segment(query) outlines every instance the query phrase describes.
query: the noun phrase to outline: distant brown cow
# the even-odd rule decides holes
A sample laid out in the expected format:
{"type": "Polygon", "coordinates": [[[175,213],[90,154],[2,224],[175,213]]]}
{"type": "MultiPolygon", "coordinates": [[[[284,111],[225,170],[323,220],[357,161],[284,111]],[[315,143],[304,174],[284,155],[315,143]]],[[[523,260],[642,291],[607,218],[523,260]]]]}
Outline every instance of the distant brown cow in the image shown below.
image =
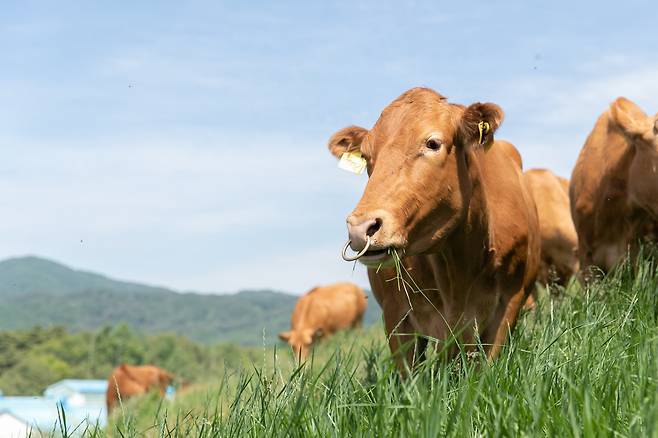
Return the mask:
{"type": "Polygon", "coordinates": [[[572,174],[570,187],[571,209],[579,241],[579,256],[582,270],[595,266],[606,272],[610,270],[629,252],[632,256],[636,254],[639,240],[658,241],[658,114],[652,117],[647,116],[636,104],[621,96],[600,116],[582,149],[572,174]]]}
{"type": "Polygon", "coordinates": [[[321,338],[329,336],[337,331],[361,325],[367,305],[367,301],[363,289],[352,283],[343,282],[321,287],[316,287],[300,297],[296,304],[291,317],[291,330],[279,334],[280,339],[288,343],[292,348],[296,358],[305,359],[312,344],[321,338]]]}
{"type": "Polygon", "coordinates": [[[524,172],[524,180],[533,194],[537,208],[541,241],[541,261],[537,280],[545,284],[552,282],[563,285],[567,283],[572,276],[578,272],[578,266],[577,249],[578,243],[576,231],[571,216],[568,192],[569,181],[564,178],[560,177],[545,169],[532,169],[524,172]]]}
{"type": "Polygon", "coordinates": [[[108,387],[106,396],[107,411],[108,415],[120,399],[122,402],[133,396],[145,394],[151,390],[157,389],[163,397],[166,389],[171,383],[173,379],[173,375],[162,369],[152,365],[134,366],[124,364],[114,369],[108,380],[108,387]]]}
{"type": "Polygon", "coordinates": [[[369,179],[361,199],[347,220],[349,240],[352,250],[363,253],[359,260],[367,266],[370,283],[376,298],[382,308],[390,347],[403,371],[423,355],[430,337],[443,341],[456,334],[470,350],[475,350],[476,336],[483,342],[489,359],[497,355],[515,324],[520,310],[534,285],[540,256],[540,243],[536,208],[531,194],[523,182],[520,156],[512,144],[493,140],[493,135],[503,119],[502,109],[493,103],[476,103],[467,107],[453,103],[431,89],[415,88],[404,93],[385,108],[372,129],[350,126],[335,133],[328,142],[329,149],[336,158],[347,152],[358,151],[366,161],[369,179]],[[391,263],[393,250],[401,256],[402,279],[398,281],[391,263]]]}

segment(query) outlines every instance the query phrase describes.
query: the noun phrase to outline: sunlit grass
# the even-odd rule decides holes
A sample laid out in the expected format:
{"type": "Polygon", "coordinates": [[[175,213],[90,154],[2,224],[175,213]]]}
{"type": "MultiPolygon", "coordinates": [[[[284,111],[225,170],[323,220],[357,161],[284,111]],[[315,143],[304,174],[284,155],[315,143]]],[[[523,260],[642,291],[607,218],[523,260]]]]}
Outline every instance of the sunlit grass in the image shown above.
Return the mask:
{"type": "Polygon", "coordinates": [[[307,363],[297,368],[288,348],[263,347],[263,357],[243,372],[218,376],[216,380],[179,394],[174,401],[162,401],[154,395],[128,401],[103,433],[109,436],[199,437],[296,436],[658,436],[658,275],[655,263],[647,261],[634,266],[626,264],[613,275],[584,289],[575,282],[558,294],[542,293],[535,309],[523,315],[508,345],[490,366],[482,357],[467,358],[463,355],[448,363],[431,355],[410,377],[401,380],[391,359],[382,327],[341,334],[318,346],[307,363]]]}

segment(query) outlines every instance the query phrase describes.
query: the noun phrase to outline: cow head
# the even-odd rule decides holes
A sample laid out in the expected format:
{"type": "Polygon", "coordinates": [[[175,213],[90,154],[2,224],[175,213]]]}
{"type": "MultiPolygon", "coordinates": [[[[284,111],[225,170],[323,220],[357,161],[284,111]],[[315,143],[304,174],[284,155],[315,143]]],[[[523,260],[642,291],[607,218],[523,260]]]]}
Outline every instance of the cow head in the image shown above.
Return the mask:
{"type": "Polygon", "coordinates": [[[473,184],[471,177],[472,153],[477,147],[486,149],[492,145],[494,132],[502,122],[503,112],[497,105],[489,103],[476,103],[467,107],[449,103],[444,97],[430,89],[415,88],[406,92],[386,107],[371,130],[353,126],[340,130],[331,137],[328,146],[332,154],[339,158],[344,152],[359,151],[366,160],[369,180],[361,199],[347,219],[349,237],[353,251],[364,249],[369,235],[371,243],[370,248],[360,260],[366,265],[377,266],[390,261],[390,249],[410,255],[432,252],[438,249],[444,239],[464,218],[471,199],[473,184]]]}
{"type": "Polygon", "coordinates": [[[174,379],[174,376],[170,373],[162,369],[159,369],[158,376],[158,381],[159,387],[163,390],[164,390],[169,386],[171,385],[174,379]]]}
{"type": "Polygon", "coordinates": [[[629,178],[628,182],[629,200],[633,205],[649,212],[654,218],[658,219],[658,114],[652,117],[648,116],[636,104],[621,96],[610,105],[610,118],[613,124],[617,126],[635,150],[635,154],[629,170],[629,178]]]}
{"type": "Polygon", "coordinates": [[[279,338],[283,341],[288,343],[292,349],[295,357],[301,361],[307,358],[308,354],[313,343],[323,335],[322,330],[320,329],[298,329],[280,333],[279,338]]]}

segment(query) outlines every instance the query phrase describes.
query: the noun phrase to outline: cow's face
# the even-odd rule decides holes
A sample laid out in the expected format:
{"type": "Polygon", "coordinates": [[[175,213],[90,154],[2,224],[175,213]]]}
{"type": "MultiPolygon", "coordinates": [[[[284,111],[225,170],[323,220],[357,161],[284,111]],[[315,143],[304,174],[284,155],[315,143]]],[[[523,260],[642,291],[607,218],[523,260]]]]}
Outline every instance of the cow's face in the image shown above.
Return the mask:
{"type": "Polygon", "coordinates": [[[166,371],[161,369],[160,371],[159,369],[159,375],[158,377],[159,385],[162,389],[166,389],[173,382],[174,378],[174,376],[166,371]]]}
{"type": "Polygon", "coordinates": [[[652,117],[648,116],[634,103],[624,98],[619,98],[610,106],[610,115],[612,122],[616,124],[632,145],[635,150],[635,154],[629,170],[628,184],[629,200],[633,205],[647,211],[658,220],[658,114],[652,117]]]}
{"type": "Polygon", "coordinates": [[[390,261],[390,249],[410,255],[426,253],[438,249],[442,240],[464,217],[472,192],[469,157],[472,148],[490,146],[493,141],[493,133],[502,121],[503,112],[497,105],[476,103],[466,108],[452,104],[432,90],[415,88],[406,92],[388,106],[370,131],[354,126],[338,131],[329,141],[329,149],[338,158],[345,152],[358,150],[366,160],[369,180],[361,199],[347,221],[352,250],[359,251],[365,248],[368,236],[371,242],[370,248],[360,260],[366,265],[377,266],[390,261]]]}
{"type": "Polygon", "coordinates": [[[279,338],[290,345],[293,351],[295,358],[301,361],[305,360],[308,356],[310,350],[315,340],[322,336],[322,330],[302,329],[279,333],[279,338]]]}

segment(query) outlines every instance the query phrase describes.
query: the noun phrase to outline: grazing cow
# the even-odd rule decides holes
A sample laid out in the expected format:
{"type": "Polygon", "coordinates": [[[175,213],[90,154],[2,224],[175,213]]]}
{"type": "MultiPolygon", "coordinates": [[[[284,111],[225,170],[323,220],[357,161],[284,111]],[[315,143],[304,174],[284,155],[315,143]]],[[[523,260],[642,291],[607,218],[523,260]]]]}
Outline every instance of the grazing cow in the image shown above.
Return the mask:
{"type": "Polygon", "coordinates": [[[321,287],[316,287],[300,297],[296,304],[291,317],[291,331],[279,333],[279,338],[289,344],[292,348],[296,358],[301,360],[305,359],[312,344],[322,338],[327,337],[339,330],[360,326],[367,306],[367,301],[363,289],[352,283],[343,282],[321,287]]]}
{"type": "MultiPolygon", "coordinates": [[[[342,129],[331,137],[328,146],[334,156],[340,157],[347,152],[359,152],[366,161],[369,179],[361,199],[347,219],[349,240],[352,250],[363,253],[359,260],[368,267],[368,276],[375,296],[382,309],[390,347],[402,372],[423,356],[429,337],[445,342],[454,335],[474,351],[475,335],[484,343],[489,360],[497,355],[516,322],[520,310],[534,286],[540,255],[540,244],[536,208],[531,194],[524,185],[518,151],[509,143],[494,141],[493,134],[503,120],[503,111],[493,103],[476,103],[467,107],[453,103],[431,89],[415,88],[404,93],[385,108],[371,130],[353,126],[342,129]],[[401,265],[391,266],[396,260],[395,252],[401,257],[401,265]],[[395,280],[399,268],[402,277],[395,280]]],[[[454,343],[447,353],[453,355],[458,351],[454,343]]]]}
{"type": "Polygon", "coordinates": [[[106,397],[107,412],[109,414],[115,405],[121,400],[122,402],[133,396],[145,394],[153,389],[157,389],[163,397],[166,390],[173,380],[173,376],[165,370],[152,365],[134,366],[123,364],[113,370],[108,380],[108,386],[106,397]]]}
{"type": "Polygon", "coordinates": [[[636,104],[623,97],[618,97],[598,119],[582,149],[572,174],[570,189],[571,210],[578,237],[578,252],[581,266],[587,279],[591,273],[588,268],[596,266],[605,272],[610,271],[628,252],[632,256],[636,255],[641,240],[658,242],[658,114],[652,117],[647,116],[636,104]]]}
{"type": "Polygon", "coordinates": [[[532,193],[537,207],[541,240],[541,261],[537,280],[545,284],[552,282],[565,286],[572,276],[578,272],[577,248],[578,244],[577,235],[571,216],[568,191],[569,181],[544,169],[532,169],[524,172],[524,181],[532,193]]]}

